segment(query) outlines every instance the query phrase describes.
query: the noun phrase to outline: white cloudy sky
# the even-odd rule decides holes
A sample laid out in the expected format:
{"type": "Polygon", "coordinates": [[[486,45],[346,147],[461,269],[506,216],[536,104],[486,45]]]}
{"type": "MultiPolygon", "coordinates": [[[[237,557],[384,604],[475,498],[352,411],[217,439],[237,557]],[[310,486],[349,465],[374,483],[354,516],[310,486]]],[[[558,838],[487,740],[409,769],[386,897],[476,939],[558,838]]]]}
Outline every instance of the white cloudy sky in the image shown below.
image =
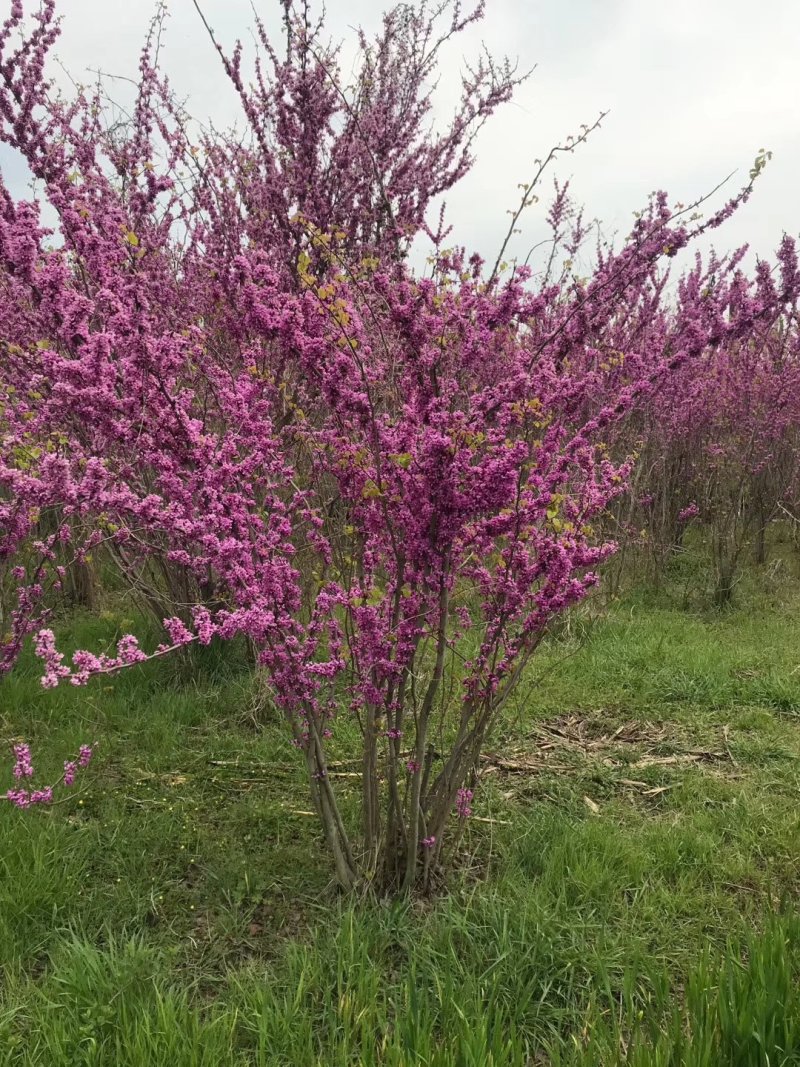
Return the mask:
{"type": "MultiPolygon", "coordinates": [[[[666,188],[675,199],[688,202],[711,188],[730,171],[738,170],[729,188],[743,184],[756,152],[763,147],[775,153],[749,205],[714,238],[721,249],[748,242],[757,253],[768,255],[784,232],[800,233],[800,0],[516,0],[487,0],[488,13],[479,30],[462,36],[446,55],[446,74],[454,78],[464,57],[475,56],[483,39],[492,51],[518,57],[522,67],[537,65],[536,73],[481,136],[475,170],[448,199],[455,240],[491,257],[508,225],[507,209],[514,206],[535,158],[603,109],[611,112],[590,143],[558,164],[559,177],[572,176],[574,193],[608,233],[627,230],[633,212],[654,188],[666,188]]],[[[59,0],[65,28],[56,53],[77,80],[98,66],[113,74],[134,75],[139,50],[155,0],[59,0]]],[[[164,64],[193,115],[225,123],[239,118],[237,102],[189,0],[171,0],[164,64]]],[[[240,35],[248,43],[251,0],[203,0],[203,11],[226,47],[240,35]]],[[[353,25],[378,26],[382,0],[327,0],[329,30],[334,40],[351,36],[353,25]]],[[[541,212],[533,207],[524,219],[525,231],[514,251],[523,254],[543,234],[541,212]]],[[[0,159],[7,182],[20,189],[20,168],[3,152],[0,159]]],[[[277,0],[255,0],[268,25],[279,26],[277,0]]]]}

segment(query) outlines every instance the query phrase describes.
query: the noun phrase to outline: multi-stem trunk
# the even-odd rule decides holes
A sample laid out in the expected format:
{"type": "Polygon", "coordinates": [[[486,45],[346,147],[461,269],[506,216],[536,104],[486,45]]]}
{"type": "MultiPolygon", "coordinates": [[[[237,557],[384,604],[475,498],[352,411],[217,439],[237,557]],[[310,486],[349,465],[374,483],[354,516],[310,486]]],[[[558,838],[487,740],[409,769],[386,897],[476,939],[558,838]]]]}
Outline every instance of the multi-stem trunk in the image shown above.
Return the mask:
{"type": "Polygon", "coordinates": [[[446,566],[441,571],[438,605],[438,623],[435,666],[417,717],[414,756],[414,769],[412,777],[408,815],[405,873],[402,891],[409,892],[417,880],[420,845],[428,836],[421,804],[421,795],[428,734],[428,727],[433,706],[443,678],[449,617],[449,595],[446,566]]]}

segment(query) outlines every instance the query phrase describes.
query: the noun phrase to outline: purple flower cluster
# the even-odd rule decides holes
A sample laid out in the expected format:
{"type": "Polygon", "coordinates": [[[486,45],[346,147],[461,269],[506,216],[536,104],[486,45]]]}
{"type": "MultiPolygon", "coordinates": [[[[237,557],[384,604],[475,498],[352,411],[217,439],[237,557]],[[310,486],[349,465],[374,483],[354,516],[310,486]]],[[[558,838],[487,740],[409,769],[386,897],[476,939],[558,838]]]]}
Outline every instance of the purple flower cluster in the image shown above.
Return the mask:
{"type": "MultiPolygon", "coordinates": [[[[23,810],[38,804],[51,804],[54,794],[55,786],[48,786],[38,790],[29,790],[22,788],[13,788],[7,791],[6,798],[15,806],[23,810]]],[[[64,772],[61,780],[64,786],[73,786],[78,770],[88,767],[94,752],[94,746],[80,745],[77,757],[64,763],[64,772]]],[[[14,759],[13,776],[18,780],[33,777],[34,773],[30,748],[27,743],[18,743],[13,746],[14,759]]]]}
{"type": "Polygon", "coordinates": [[[470,817],[472,813],[471,803],[474,795],[472,790],[465,788],[460,788],[457,793],[455,807],[458,816],[463,819],[470,817]]]}
{"type": "Polygon", "coordinates": [[[681,522],[687,522],[699,515],[699,507],[694,501],[678,513],[678,520],[681,522]]]}
{"type": "Polygon", "coordinates": [[[16,779],[20,779],[24,777],[32,777],[34,772],[33,770],[31,754],[29,745],[25,743],[21,743],[13,745],[13,750],[15,761],[13,769],[13,775],[16,779]]]}

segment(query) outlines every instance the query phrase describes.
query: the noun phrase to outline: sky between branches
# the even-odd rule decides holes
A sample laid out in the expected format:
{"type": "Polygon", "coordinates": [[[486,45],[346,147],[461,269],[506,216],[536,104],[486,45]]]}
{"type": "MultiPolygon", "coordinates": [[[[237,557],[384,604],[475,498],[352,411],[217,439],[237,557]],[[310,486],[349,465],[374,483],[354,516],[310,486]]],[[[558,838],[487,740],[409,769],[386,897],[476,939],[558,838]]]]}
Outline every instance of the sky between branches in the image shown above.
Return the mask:
{"type": "MultiPolygon", "coordinates": [[[[493,260],[520,195],[518,184],[529,179],[535,158],[608,108],[610,113],[588,144],[560,160],[554,174],[572,178],[572,191],[591,217],[600,218],[605,234],[624,233],[651,190],[664,187],[674,199],[689,203],[736,169],[727,192],[743,184],[756,153],[763,147],[775,153],[750,202],[715,238],[720,251],[748,241],[755,252],[768,256],[784,232],[800,233],[800,61],[800,4],[795,0],[537,0],[489,0],[486,20],[445,51],[440,100],[454,99],[462,60],[476,57],[483,40],[492,52],[518,58],[521,68],[537,67],[532,77],[481,134],[474,171],[448,198],[448,216],[454,227],[450,243],[461,243],[493,260]]],[[[134,76],[140,48],[155,5],[151,0],[60,0],[64,32],[55,52],[74,79],[90,81],[89,70],[99,68],[111,74],[134,76]]],[[[225,126],[242,119],[238,103],[190,0],[171,0],[163,64],[192,115],[225,126]]],[[[327,0],[328,28],[333,40],[344,39],[343,69],[352,61],[352,27],[378,28],[383,0],[327,0]]],[[[204,13],[227,51],[238,37],[250,44],[251,0],[201,0],[204,13]]],[[[545,235],[542,204],[529,209],[510,251],[521,258],[545,235]]],[[[25,175],[20,163],[3,150],[0,155],[3,177],[17,195],[25,194],[25,175]]],[[[254,0],[267,25],[280,33],[278,0],[254,0]]],[[[67,84],[66,75],[57,70],[57,81],[67,84]]]]}

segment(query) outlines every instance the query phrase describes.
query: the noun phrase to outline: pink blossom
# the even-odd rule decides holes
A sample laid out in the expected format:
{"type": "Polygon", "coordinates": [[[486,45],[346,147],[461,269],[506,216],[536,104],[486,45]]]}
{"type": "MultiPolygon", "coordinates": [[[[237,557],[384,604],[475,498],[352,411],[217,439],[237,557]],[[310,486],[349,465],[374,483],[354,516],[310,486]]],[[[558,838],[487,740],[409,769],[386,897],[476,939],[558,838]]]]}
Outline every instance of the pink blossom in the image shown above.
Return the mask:
{"type": "Polygon", "coordinates": [[[679,521],[686,522],[698,516],[699,514],[699,510],[698,506],[694,501],[680,511],[678,517],[679,521]]]}
{"type": "Polygon", "coordinates": [[[460,788],[457,793],[457,797],[455,806],[457,814],[461,818],[468,818],[472,813],[471,802],[474,795],[472,790],[465,788],[460,788]]]}
{"type": "Polygon", "coordinates": [[[18,779],[25,777],[32,777],[34,772],[31,760],[31,756],[30,747],[25,743],[20,743],[13,746],[15,761],[13,772],[14,777],[18,779]]]}

